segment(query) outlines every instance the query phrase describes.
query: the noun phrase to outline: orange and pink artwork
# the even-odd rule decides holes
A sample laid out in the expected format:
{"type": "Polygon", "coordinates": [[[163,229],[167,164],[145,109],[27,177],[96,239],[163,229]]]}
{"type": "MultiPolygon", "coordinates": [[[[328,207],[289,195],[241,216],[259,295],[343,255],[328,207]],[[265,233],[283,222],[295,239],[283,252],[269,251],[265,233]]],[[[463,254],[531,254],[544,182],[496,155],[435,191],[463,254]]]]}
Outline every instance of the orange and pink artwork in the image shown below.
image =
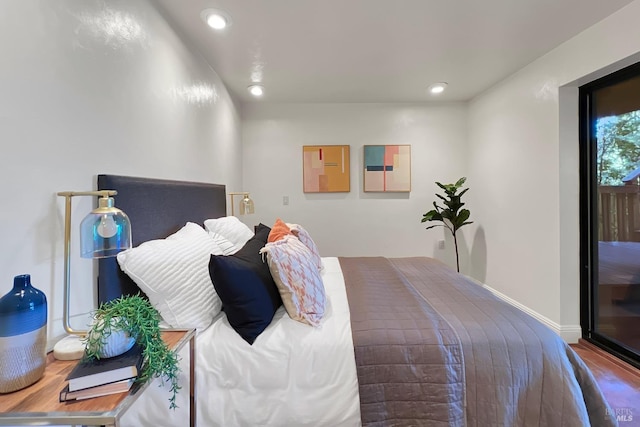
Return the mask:
{"type": "Polygon", "coordinates": [[[323,146],[303,146],[303,192],[308,193],[339,192],[350,192],[350,154],[348,145],[325,145],[323,146]]]}

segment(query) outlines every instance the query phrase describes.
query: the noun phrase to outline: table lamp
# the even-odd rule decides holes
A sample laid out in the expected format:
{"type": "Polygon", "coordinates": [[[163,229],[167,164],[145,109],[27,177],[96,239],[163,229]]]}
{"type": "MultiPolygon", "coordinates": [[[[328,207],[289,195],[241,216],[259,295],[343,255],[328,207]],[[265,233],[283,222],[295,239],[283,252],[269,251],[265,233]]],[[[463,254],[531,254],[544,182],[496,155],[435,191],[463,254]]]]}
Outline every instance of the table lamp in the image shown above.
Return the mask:
{"type": "Polygon", "coordinates": [[[81,257],[94,259],[115,256],[119,252],[131,247],[131,227],[130,222],[126,214],[115,206],[113,197],[118,192],[114,190],[101,190],[99,191],[78,192],[72,191],[60,192],[56,194],[65,198],[64,264],[64,292],[63,319],[64,329],[69,335],[56,343],[54,347],[54,357],[59,360],[73,360],[80,359],[84,353],[85,345],[82,339],[86,334],[87,330],[76,330],[71,327],[69,310],[70,302],[71,214],[71,198],[78,196],[98,196],[98,207],[91,211],[82,221],[80,227],[80,247],[81,257]]]}
{"type": "Polygon", "coordinates": [[[233,217],[235,213],[234,206],[234,196],[244,196],[240,202],[239,207],[239,214],[242,215],[249,214],[253,214],[255,210],[253,200],[249,196],[249,192],[231,192],[227,194],[229,194],[231,201],[231,214],[233,217]]]}

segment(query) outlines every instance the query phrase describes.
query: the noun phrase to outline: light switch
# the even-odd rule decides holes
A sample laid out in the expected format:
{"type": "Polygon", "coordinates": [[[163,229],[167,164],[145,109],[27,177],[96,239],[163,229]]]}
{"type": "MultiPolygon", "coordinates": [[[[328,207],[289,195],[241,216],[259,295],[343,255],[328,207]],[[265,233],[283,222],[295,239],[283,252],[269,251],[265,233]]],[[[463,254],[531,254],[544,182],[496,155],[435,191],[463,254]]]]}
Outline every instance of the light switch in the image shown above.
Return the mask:
{"type": "Polygon", "coordinates": [[[283,196],[283,205],[289,205],[289,196],[283,196]]]}

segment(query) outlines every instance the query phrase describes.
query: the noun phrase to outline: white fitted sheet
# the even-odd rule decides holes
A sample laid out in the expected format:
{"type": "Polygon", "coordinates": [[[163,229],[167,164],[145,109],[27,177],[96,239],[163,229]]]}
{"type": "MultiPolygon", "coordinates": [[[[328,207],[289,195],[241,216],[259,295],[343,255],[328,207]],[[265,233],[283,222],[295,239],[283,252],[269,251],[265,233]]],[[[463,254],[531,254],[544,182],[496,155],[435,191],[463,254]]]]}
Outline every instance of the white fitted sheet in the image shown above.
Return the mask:
{"type": "MultiPolygon", "coordinates": [[[[351,331],[349,308],[338,258],[324,258],[322,275],[328,302],[328,306],[322,324],[316,328],[291,320],[282,306],[276,313],[272,322],[251,347],[230,326],[224,313],[217,317],[212,325],[198,335],[196,341],[196,377],[197,425],[204,427],[222,426],[226,427],[257,426],[361,426],[358,386],[351,331]]],[[[122,426],[177,426],[188,425],[188,345],[182,352],[182,389],[178,396],[179,409],[173,412],[168,409],[168,387],[158,387],[153,383],[123,417],[122,426]]]]}

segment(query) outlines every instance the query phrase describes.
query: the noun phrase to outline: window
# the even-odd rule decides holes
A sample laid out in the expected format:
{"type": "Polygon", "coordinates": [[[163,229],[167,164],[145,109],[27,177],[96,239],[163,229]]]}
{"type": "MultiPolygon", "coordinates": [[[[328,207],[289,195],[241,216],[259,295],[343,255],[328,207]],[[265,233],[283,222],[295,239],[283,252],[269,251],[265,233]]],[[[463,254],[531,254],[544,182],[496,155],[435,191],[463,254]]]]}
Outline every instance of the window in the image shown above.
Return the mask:
{"type": "Polygon", "coordinates": [[[640,63],[580,87],[581,222],[581,322],[583,337],[636,366],[640,366],[640,63]]]}

